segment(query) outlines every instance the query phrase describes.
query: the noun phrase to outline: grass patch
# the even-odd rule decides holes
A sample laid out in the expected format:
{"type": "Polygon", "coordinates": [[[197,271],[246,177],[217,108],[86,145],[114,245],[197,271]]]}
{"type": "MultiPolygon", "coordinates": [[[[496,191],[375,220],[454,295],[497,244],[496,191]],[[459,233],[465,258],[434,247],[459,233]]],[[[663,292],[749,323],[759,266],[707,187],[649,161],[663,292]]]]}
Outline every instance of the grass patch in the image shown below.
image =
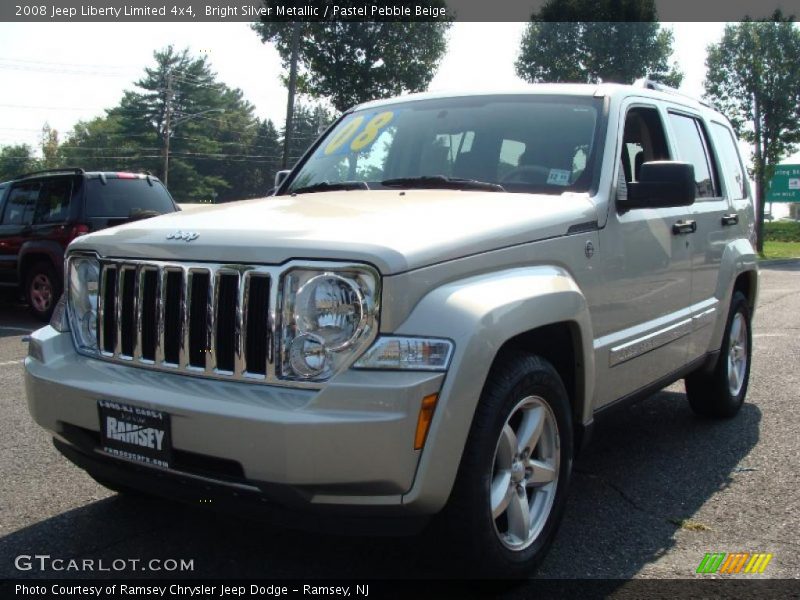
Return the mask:
{"type": "Polygon", "coordinates": [[[697,522],[690,519],[670,519],[669,521],[677,526],[682,529],[692,531],[710,531],[712,528],[702,523],[697,522]]]}
{"type": "Polygon", "coordinates": [[[800,222],[794,221],[775,221],[777,222],[765,223],[764,226],[765,242],[793,242],[800,243],[800,222]]]}
{"type": "Polygon", "coordinates": [[[800,257],[800,241],[796,242],[773,241],[766,238],[764,244],[762,259],[779,259],[796,258],[800,257]]]}

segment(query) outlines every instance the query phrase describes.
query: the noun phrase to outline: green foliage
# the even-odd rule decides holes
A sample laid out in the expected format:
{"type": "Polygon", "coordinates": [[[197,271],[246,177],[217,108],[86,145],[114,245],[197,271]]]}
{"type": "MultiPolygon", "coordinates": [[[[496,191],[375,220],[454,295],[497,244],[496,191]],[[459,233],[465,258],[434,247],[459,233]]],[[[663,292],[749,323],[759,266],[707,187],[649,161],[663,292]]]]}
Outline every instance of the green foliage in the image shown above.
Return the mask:
{"type": "MultiPolygon", "coordinates": [[[[425,90],[432,79],[438,65],[446,50],[446,33],[451,24],[445,21],[435,22],[366,22],[327,21],[302,23],[262,22],[252,25],[264,42],[273,42],[287,70],[290,62],[293,25],[300,28],[298,83],[298,91],[316,98],[328,98],[334,107],[341,112],[356,104],[370,100],[425,90]]],[[[339,6],[350,5],[347,1],[337,0],[339,6]]],[[[444,2],[439,0],[439,5],[444,7],[444,2]]],[[[265,4],[272,4],[271,0],[266,0],[265,4]]],[[[324,0],[330,5],[333,0],[324,0]]]]}
{"type": "Polygon", "coordinates": [[[155,66],[145,69],[145,76],[136,83],[136,89],[126,91],[119,105],[106,111],[108,116],[78,123],[59,150],[64,162],[84,167],[88,170],[126,170],[155,172],[163,178],[165,144],[167,131],[171,133],[168,187],[175,198],[180,202],[207,201],[221,202],[264,195],[270,187],[280,163],[281,145],[277,131],[272,121],[261,121],[253,115],[253,108],[243,97],[242,92],[218,81],[206,59],[193,57],[185,50],[179,52],[170,47],[154,53],[155,66]]]}
{"type": "Polygon", "coordinates": [[[334,120],[335,116],[331,111],[320,105],[314,105],[297,102],[294,111],[293,124],[288,153],[289,161],[289,166],[294,165],[307,149],[334,120]]]}
{"type": "MultiPolygon", "coordinates": [[[[774,166],[784,157],[792,153],[800,140],[800,32],[793,22],[793,17],[785,18],[779,10],[769,20],[753,21],[749,19],[737,24],[727,25],[720,42],[709,47],[706,61],[707,73],[705,84],[706,94],[730,120],[738,135],[744,140],[754,145],[753,175],[758,191],[758,197],[762,207],[765,201],[765,191],[774,166]]],[[[762,250],[763,221],[759,224],[758,249],[762,250]]]]}
{"type": "Polygon", "coordinates": [[[515,64],[517,74],[528,82],[567,82],[580,83],[605,82],[632,83],[635,79],[646,76],[671,86],[679,86],[683,77],[676,64],[669,65],[668,61],[672,53],[673,36],[670,30],[661,28],[658,22],[654,0],[548,0],[538,13],[533,14],[523,36],[519,56],[515,64]]]}
{"type": "Polygon", "coordinates": [[[765,235],[764,237],[765,241],[784,242],[789,242],[800,243],[800,222],[792,221],[777,221],[770,223],[765,223],[764,229],[765,235]]]}
{"type": "Polygon", "coordinates": [[[34,152],[32,148],[24,143],[19,145],[5,146],[0,149],[0,182],[8,180],[24,173],[40,169],[39,162],[34,156],[34,152]]]}

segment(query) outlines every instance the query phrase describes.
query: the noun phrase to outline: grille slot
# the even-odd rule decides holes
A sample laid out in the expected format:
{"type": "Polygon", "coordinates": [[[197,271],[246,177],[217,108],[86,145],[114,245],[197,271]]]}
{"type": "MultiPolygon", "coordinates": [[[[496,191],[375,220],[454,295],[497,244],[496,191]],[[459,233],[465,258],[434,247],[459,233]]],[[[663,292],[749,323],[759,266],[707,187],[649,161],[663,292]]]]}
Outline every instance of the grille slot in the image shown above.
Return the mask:
{"type": "Polygon", "coordinates": [[[158,300],[157,294],[158,290],[158,271],[151,269],[143,269],[141,273],[140,285],[141,293],[140,313],[141,317],[141,325],[140,329],[141,335],[140,350],[142,359],[151,361],[155,361],[156,357],[157,332],[158,320],[157,314],[158,308],[157,304],[158,300]]]}
{"type": "Polygon", "coordinates": [[[124,268],[119,271],[118,280],[118,284],[120,292],[117,299],[118,307],[120,345],[120,353],[124,356],[133,358],[136,340],[135,329],[136,314],[135,316],[136,280],[136,271],[132,268],[124,268]]]}
{"type": "Polygon", "coordinates": [[[224,273],[217,276],[216,319],[216,339],[215,356],[217,369],[234,372],[236,348],[237,307],[239,300],[239,274],[228,274],[224,273]]]}
{"type": "Polygon", "coordinates": [[[271,273],[268,267],[237,265],[178,264],[153,261],[137,261],[103,260],[102,264],[98,318],[98,340],[102,357],[148,367],[220,378],[265,381],[269,378],[272,336],[270,315],[271,295],[271,273]]]}
{"type": "Polygon", "coordinates": [[[210,349],[206,324],[208,310],[209,282],[209,272],[194,271],[189,271],[189,329],[188,340],[189,366],[206,368],[206,357],[210,349]]]}
{"type": "Polygon", "coordinates": [[[268,277],[252,275],[248,279],[248,285],[246,289],[246,314],[247,318],[245,332],[245,358],[248,373],[266,375],[268,350],[271,346],[271,341],[269,325],[269,285],[270,281],[268,277]],[[260,343],[260,340],[267,340],[267,343],[260,343]]]}
{"type": "Polygon", "coordinates": [[[183,312],[182,308],[183,298],[183,271],[168,270],[162,279],[165,283],[165,292],[162,298],[162,302],[164,317],[162,326],[164,362],[175,365],[179,364],[182,333],[183,312]]]}

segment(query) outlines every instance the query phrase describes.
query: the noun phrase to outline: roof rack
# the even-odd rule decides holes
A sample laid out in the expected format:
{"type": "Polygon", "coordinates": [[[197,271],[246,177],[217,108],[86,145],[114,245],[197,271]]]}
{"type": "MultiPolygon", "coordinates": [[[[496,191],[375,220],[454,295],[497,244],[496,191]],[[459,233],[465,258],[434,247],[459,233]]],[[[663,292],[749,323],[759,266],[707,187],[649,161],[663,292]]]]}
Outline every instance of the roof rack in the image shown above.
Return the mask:
{"type": "Polygon", "coordinates": [[[83,168],[71,167],[65,167],[63,168],[57,168],[40,170],[26,173],[15,178],[16,179],[22,179],[37,175],[56,173],[72,173],[81,175],[85,174],[85,170],[83,168]]]}
{"type": "Polygon", "coordinates": [[[643,78],[636,79],[632,85],[636,87],[658,91],[664,93],[676,95],[693,100],[709,108],[716,110],[716,107],[709,101],[686,94],[673,87],[664,84],[645,77],[643,78]]]}

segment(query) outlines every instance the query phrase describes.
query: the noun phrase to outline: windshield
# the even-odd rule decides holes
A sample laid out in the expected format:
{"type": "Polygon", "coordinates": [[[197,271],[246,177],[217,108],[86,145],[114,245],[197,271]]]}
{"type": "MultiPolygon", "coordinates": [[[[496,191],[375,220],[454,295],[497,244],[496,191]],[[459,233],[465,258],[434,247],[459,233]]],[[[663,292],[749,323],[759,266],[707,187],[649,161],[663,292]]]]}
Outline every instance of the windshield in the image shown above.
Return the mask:
{"type": "Polygon", "coordinates": [[[105,184],[99,179],[89,179],[86,200],[86,212],[88,217],[128,218],[137,216],[141,213],[150,211],[161,214],[170,213],[176,210],[170,195],[160,182],[156,181],[149,183],[143,178],[107,178],[105,184]]]}
{"type": "MultiPolygon", "coordinates": [[[[576,96],[507,95],[503,96],[475,96],[405,102],[357,111],[346,116],[325,137],[291,182],[285,193],[342,189],[373,189],[407,187],[454,187],[452,183],[467,180],[499,185],[507,191],[559,194],[565,191],[588,191],[592,183],[602,99],[576,96]]],[[[457,189],[482,189],[474,184],[457,189]]]]}

